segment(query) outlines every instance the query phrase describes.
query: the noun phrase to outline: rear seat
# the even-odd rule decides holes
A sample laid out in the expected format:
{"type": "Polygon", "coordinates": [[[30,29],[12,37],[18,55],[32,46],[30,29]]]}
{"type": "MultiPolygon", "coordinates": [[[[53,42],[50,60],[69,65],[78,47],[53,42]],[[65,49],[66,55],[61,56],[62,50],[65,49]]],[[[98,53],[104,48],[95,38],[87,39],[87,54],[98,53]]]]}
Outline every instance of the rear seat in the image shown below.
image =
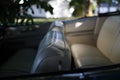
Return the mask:
{"type": "Polygon", "coordinates": [[[54,27],[49,30],[49,31],[43,39],[38,48],[38,51],[36,51],[33,49],[24,49],[19,51],[14,55],[10,58],[8,60],[8,62],[7,62],[0,67],[0,76],[13,75],[21,74],[26,73],[34,73],[38,72],[40,73],[51,72],[63,70],[69,70],[71,67],[71,57],[70,50],[68,46],[67,42],[64,36],[63,31],[60,31],[62,30],[56,27],[54,27]]]}
{"type": "Polygon", "coordinates": [[[83,44],[74,44],[71,46],[73,58],[74,58],[75,64],[77,68],[82,67],[86,67],[101,66],[112,64],[120,63],[120,41],[119,43],[120,39],[120,16],[113,16],[108,18],[107,18],[103,24],[101,30],[97,39],[97,47],[92,46],[83,44]]]}

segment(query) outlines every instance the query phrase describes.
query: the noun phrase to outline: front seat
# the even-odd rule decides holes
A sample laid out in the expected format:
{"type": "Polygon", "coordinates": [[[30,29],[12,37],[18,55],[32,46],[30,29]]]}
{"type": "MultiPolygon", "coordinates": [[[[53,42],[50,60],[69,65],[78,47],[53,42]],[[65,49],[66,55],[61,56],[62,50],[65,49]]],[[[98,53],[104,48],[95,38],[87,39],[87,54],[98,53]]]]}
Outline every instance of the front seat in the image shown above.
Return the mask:
{"type": "Polygon", "coordinates": [[[82,67],[86,67],[101,66],[107,65],[120,63],[120,41],[119,43],[120,39],[120,16],[111,16],[113,17],[108,17],[103,24],[103,25],[99,34],[97,41],[97,47],[92,46],[83,44],[73,44],[71,48],[72,50],[72,54],[74,58],[75,63],[77,68],[82,67]]]}
{"type": "Polygon", "coordinates": [[[39,49],[37,53],[37,55],[33,64],[33,66],[31,72],[31,73],[40,72],[38,73],[52,72],[64,70],[69,70],[71,66],[71,56],[69,48],[65,39],[64,40],[63,32],[59,31],[52,31],[48,32],[46,37],[43,40],[45,41],[42,41],[42,44],[39,49]]]}

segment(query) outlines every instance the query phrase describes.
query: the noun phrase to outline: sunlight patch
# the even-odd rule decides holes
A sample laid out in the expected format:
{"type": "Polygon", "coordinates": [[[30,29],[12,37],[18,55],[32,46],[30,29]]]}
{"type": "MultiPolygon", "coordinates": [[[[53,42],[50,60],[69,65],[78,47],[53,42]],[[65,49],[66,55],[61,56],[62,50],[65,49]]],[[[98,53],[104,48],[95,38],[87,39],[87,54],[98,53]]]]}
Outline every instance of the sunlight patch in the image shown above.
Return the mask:
{"type": "Polygon", "coordinates": [[[82,22],[78,22],[75,24],[75,28],[79,28],[83,23],[82,22]]]}
{"type": "Polygon", "coordinates": [[[19,4],[23,4],[24,2],[24,0],[20,0],[19,4]]]}

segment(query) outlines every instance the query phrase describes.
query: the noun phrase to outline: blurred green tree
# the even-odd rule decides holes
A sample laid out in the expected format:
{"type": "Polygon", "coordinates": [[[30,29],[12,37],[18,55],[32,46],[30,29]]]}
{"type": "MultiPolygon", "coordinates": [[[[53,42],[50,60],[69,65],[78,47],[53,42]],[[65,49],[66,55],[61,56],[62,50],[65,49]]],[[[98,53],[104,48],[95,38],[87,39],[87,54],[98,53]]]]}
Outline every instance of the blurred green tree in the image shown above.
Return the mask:
{"type": "Polygon", "coordinates": [[[75,11],[74,9],[73,16],[84,16],[84,11],[85,9],[84,4],[85,4],[84,0],[72,0],[69,5],[70,5],[71,8],[71,6],[74,7],[75,11]]]}
{"type": "Polygon", "coordinates": [[[92,4],[91,0],[72,0],[70,3],[70,7],[73,6],[75,10],[74,9],[73,16],[80,16],[82,17],[85,16],[83,17],[88,16],[92,15],[92,4]]]}
{"type": "Polygon", "coordinates": [[[22,4],[18,3],[22,0],[3,0],[0,2],[0,23],[7,26],[7,25],[12,24],[18,24],[18,20],[15,20],[21,18],[22,18],[21,23],[21,25],[24,21],[24,18],[27,18],[28,21],[27,22],[30,20],[32,20],[32,17],[30,15],[26,14],[26,11],[30,8],[33,14],[34,14],[34,12],[32,8],[31,9],[31,5],[36,4],[37,8],[39,8],[40,7],[45,9],[45,11],[50,11],[52,14],[53,9],[48,3],[49,0],[45,1],[46,0],[23,0],[25,2],[22,4]],[[23,16],[25,17],[21,17],[20,12],[20,8],[22,7],[23,8],[22,10],[23,12],[23,16]]]}
{"type": "Polygon", "coordinates": [[[91,16],[93,15],[93,11],[95,8],[95,7],[92,2],[92,0],[72,0],[70,3],[70,7],[73,6],[75,10],[74,9],[73,16],[78,16],[82,17],[91,16]]]}

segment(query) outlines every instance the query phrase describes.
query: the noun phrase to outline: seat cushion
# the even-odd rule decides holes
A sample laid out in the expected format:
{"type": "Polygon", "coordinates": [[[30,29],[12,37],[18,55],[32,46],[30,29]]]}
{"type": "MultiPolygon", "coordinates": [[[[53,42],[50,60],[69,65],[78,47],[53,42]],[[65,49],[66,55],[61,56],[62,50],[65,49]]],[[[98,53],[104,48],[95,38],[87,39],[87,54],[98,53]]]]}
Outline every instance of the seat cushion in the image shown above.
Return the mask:
{"type": "Polygon", "coordinates": [[[29,73],[31,69],[34,59],[36,55],[36,50],[32,49],[23,49],[21,50],[16,53],[9,59],[8,60],[5,64],[4,63],[0,69],[0,71],[4,71],[5,73],[5,71],[13,73],[12,72],[14,73],[16,72],[19,73],[17,72],[25,73],[29,73]]]}
{"type": "Polygon", "coordinates": [[[90,67],[95,66],[106,65],[111,64],[111,61],[109,60],[103,55],[101,53],[98,49],[92,46],[81,44],[75,44],[71,46],[72,52],[73,57],[75,62],[76,67],[90,67]]]}

